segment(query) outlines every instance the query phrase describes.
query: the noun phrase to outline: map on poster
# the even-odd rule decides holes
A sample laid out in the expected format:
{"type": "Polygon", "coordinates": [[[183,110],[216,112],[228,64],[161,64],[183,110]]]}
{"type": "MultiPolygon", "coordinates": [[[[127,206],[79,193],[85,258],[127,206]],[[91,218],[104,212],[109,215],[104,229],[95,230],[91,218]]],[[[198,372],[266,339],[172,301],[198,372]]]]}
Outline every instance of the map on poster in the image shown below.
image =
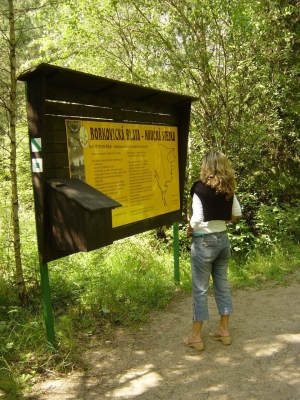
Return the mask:
{"type": "Polygon", "coordinates": [[[176,126],[147,125],[123,123],[75,120],[66,120],[66,127],[70,173],[70,177],[79,178],[116,201],[123,206],[112,211],[113,227],[116,227],[175,211],[180,209],[179,173],[178,160],[178,131],[176,126]]]}

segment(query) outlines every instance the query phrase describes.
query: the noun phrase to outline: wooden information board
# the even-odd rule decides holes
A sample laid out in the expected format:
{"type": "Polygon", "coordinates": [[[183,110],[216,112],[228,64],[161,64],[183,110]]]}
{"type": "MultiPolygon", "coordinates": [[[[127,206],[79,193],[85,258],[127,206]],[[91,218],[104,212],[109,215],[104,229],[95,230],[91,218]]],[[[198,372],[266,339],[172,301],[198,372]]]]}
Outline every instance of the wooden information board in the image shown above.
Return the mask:
{"type": "MultiPolygon", "coordinates": [[[[165,225],[180,221],[182,212],[191,103],[197,99],[189,96],[153,89],[105,78],[47,64],[42,64],[34,69],[21,75],[18,79],[26,82],[27,106],[31,161],[40,262],[45,263],[72,254],[72,250],[67,251],[66,246],[59,248],[53,225],[53,220],[50,209],[48,183],[52,185],[59,184],[59,180],[78,178],[121,205],[112,210],[112,227],[98,227],[103,232],[109,229],[109,236],[113,241],[165,225]]],[[[71,238],[77,228],[60,226],[60,236],[64,233],[71,238]]]]}

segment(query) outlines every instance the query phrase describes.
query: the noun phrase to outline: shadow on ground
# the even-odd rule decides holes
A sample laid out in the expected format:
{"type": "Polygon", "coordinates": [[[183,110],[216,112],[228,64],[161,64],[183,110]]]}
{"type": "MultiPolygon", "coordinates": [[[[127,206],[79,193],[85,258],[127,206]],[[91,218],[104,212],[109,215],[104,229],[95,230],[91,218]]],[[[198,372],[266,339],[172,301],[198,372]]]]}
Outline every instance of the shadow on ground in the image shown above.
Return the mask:
{"type": "Polygon", "coordinates": [[[232,346],[225,346],[209,339],[209,332],[217,329],[218,317],[213,297],[209,298],[210,321],[203,326],[203,337],[206,347],[204,351],[198,352],[182,345],[183,338],[189,334],[191,323],[191,296],[185,295],[175,300],[167,309],[153,313],[149,322],[138,332],[120,330],[116,332],[111,342],[99,343],[84,357],[90,368],[87,373],[76,373],[57,379],[57,377],[35,385],[26,399],[47,400],[99,400],[103,399],[186,400],[300,400],[300,284],[294,283],[286,287],[269,288],[262,290],[239,290],[232,293],[235,311],[231,319],[232,346]]]}

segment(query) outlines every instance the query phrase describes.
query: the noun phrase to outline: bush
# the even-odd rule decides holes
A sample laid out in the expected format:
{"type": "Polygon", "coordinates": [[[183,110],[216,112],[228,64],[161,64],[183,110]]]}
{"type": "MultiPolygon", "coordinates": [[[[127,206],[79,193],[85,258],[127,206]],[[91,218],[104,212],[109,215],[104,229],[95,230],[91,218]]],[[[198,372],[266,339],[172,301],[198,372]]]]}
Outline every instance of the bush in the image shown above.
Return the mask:
{"type": "Polygon", "coordinates": [[[291,240],[298,243],[300,239],[300,200],[295,200],[289,204],[261,205],[257,212],[255,220],[255,226],[259,236],[266,243],[271,243],[286,241],[286,239],[291,240]]]}

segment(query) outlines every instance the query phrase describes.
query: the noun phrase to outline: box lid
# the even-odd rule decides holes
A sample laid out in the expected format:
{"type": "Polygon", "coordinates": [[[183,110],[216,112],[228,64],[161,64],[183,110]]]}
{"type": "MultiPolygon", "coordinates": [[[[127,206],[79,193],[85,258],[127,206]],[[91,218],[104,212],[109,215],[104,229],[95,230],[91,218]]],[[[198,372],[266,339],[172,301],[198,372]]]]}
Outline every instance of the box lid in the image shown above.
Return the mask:
{"type": "Polygon", "coordinates": [[[116,201],[101,192],[84,182],[77,178],[66,178],[64,179],[55,179],[47,180],[47,184],[51,186],[54,190],[62,194],[71,200],[77,203],[83,207],[89,210],[94,211],[102,209],[113,209],[117,207],[121,207],[122,205],[116,201]]]}

